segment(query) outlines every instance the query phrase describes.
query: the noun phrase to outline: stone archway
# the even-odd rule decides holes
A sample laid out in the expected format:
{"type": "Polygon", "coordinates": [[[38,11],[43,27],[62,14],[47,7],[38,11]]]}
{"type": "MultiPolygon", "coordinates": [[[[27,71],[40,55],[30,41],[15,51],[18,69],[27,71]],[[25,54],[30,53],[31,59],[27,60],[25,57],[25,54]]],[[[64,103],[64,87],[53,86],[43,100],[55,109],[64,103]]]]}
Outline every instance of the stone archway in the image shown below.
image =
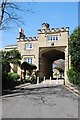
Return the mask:
{"type": "MultiPolygon", "coordinates": [[[[66,57],[66,46],[58,46],[56,47],[40,47],[39,50],[39,64],[40,76],[41,80],[44,76],[48,79],[50,78],[51,75],[52,77],[52,62],[58,59],[64,59],[65,60],[65,74],[67,70],[66,69],[68,69],[68,64],[66,64],[66,61],[68,61],[68,57],[66,57]]],[[[65,76],[66,78],[66,75],[65,76]]]]}

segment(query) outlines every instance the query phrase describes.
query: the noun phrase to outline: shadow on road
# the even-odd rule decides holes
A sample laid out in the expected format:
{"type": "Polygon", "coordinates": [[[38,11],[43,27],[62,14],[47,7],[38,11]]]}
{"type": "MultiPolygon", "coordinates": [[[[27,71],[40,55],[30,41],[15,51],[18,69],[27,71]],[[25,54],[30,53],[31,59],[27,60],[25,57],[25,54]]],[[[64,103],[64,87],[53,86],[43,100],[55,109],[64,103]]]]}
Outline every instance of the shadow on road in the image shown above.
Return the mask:
{"type": "Polygon", "coordinates": [[[62,85],[58,86],[48,86],[44,87],[30,88],[21,89],[17,89],[10,91],[9,91],[7,95],[3,95],[3,97],[8,97],[23,96],[24,94],[25,97],[32,96],[34,99],[35,96],[40,97],[41,97],[41,99],[44,103],[43,97],[47,96],[45,97],[50,96],[54,96],[58,97],[63,98],[65,97],[70,98],[74,100],[78,98],[75,96],[75,95],[65,88],[65,86],[60,86],[62,85]]]}

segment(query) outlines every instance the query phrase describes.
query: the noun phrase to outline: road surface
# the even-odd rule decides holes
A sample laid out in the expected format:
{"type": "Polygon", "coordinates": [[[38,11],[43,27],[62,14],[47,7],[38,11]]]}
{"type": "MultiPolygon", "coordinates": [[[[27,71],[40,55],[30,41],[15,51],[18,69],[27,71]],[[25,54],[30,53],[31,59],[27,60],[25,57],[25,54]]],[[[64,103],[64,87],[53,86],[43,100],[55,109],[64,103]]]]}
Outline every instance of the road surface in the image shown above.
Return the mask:
{"type": "Polygon", "coordinates": [[[78,96],[72,93],[63,86],[55,86],[53,87],[40,88],[30,89],[22,90],[21,89],[20,94],[15,93],[13,96],[13,94],[9,95],[11,96],[3,97],[2,102],[2,117],[5,118],[78,118],[78,96]]]}

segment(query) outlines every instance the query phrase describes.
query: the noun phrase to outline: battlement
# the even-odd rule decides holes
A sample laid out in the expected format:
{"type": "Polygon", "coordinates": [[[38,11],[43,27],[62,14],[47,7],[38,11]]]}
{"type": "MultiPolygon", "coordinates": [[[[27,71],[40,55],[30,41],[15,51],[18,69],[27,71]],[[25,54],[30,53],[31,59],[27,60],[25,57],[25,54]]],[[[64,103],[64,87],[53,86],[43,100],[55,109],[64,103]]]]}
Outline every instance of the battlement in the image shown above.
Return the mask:
{"type": "Polygon", "coordinates": [[[69,27],[63,28],[65,27],[57,28],[51,28],[50,30],[49,26],[50,25],[46,23],[47,24],[43,23],[45,24],[42,24],[42,29],[38,29],[38,34],[47,33],[52,33],[65,32],[69,32],[69,27]],[[47,26],[49,27],[46,27],[47,26]]]}
{"type": "Polygon", "coordinates": [[[24,40],[30,41],[34,41],[38,40],[38,37],[26,37],[26,39],[24,40]]]}
{"type": "MultiPolygon", "coordinates": [[[[69,27],[63,28],[65,27],[57,28],[51,28],[50,30],[50,25],[47,23],[42,23],[42,29],[38,29],[38,34],[54,34],[64,32],[69,32],[69,27]]],[[[24,33],[24,31],[21,27],[19,30],[19,32],[18,36],[17,41],[37,41],[38,39],[38,37],[26,37],[24,33]]]]}
{"type": "Polygon", "coordinates": [[[18,39],[17,37],[17,42],[22,41],[35,41],[39,39],[36,37],[26,37],[24,33],[24,30],[21,28],[19,28],[18,39]]]}
{"type": "Polygon", "coordinates": [[[18,43],[20,41],[37,41],[38,39],[38,37],[25,37],[25,39],[21,38],[17,38],[18,43]]]}

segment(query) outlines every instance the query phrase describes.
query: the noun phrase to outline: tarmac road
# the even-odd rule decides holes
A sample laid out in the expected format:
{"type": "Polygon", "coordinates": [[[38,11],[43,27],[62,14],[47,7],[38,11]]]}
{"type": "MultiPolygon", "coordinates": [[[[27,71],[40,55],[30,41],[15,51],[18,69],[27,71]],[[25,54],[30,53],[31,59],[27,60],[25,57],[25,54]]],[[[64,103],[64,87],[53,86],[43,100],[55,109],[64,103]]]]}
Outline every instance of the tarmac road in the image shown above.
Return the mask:
{"type": "Polygon", "coordinates": [[[30,89],[21,90],[19,95],[16,92],[14,96],[13,94],[9,96],[3,97],[2,102],[2,118],[78,118],[78,96],[72,93],[63,86],[53,86],[55,87],[51,87],[30,89]]]}

